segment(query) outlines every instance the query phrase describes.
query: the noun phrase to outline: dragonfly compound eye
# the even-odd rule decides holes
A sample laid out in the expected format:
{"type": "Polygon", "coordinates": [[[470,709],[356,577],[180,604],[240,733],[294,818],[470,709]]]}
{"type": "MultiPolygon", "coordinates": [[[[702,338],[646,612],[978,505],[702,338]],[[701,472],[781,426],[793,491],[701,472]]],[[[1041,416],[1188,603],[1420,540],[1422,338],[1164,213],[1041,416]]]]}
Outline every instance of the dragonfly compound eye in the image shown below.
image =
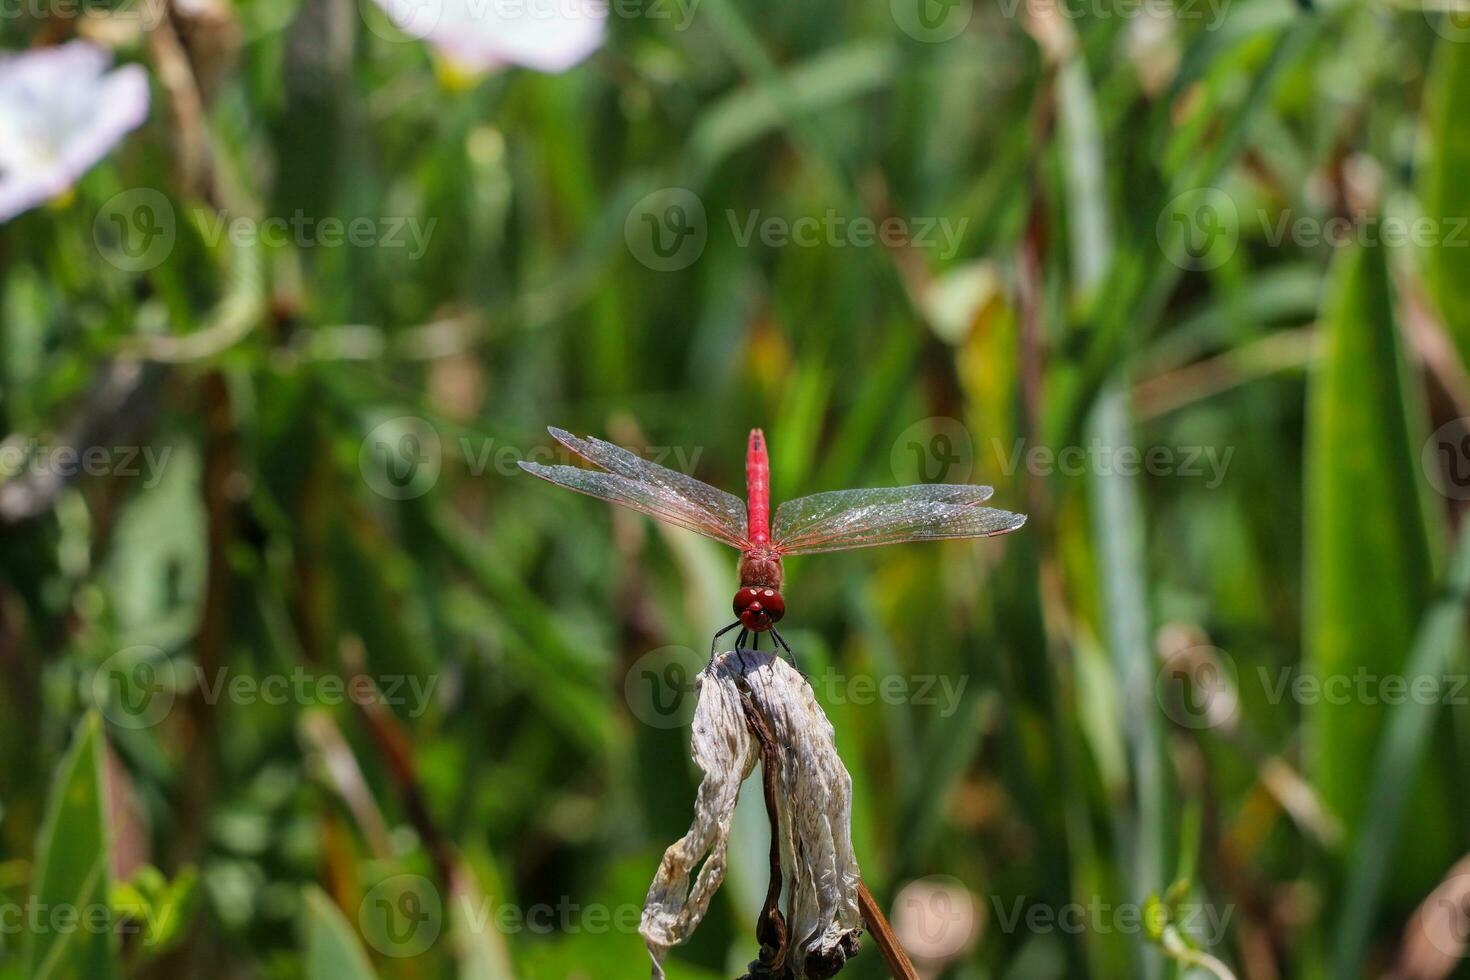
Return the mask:
{"type": "Polygon", "coordinates": [[[767,630],[782,618],[785,612],[784,600],[780,593],[774,589],[748,586],[740,589],[736,594],[733,605],[734,611],[743,626],[757,632],[767,630]]]}

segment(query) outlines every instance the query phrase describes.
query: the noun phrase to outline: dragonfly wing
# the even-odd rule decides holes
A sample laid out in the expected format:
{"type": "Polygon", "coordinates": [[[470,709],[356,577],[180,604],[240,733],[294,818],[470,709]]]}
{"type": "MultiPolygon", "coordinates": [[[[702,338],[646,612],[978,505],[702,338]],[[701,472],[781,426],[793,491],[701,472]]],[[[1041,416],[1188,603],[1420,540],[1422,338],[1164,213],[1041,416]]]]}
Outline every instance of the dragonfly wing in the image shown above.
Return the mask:
{"type": "Polygon", "coordinates": [[[594,438],[581,438],[554,427],[548,431],[569,449],[608,472],[563,465],[547,465],[522,461],[521,468],[547,481],[630,508],[676,526],[683,527],[740,549],[747,546],[745,503],[741,499],[695,479],[642,458],[622,448],[594,438]]]}
{"type": "Polygon", "coordinates": [[[1025,524],[1026,516],[981,506],[994,493],[991,487],[941,484],[888,488],[848,490],[823,493],[784,502],[777,510],[774,523],[775,548],[783,554],[792,555],[845,550],[914,541],[991,536],[1014,530],[1025,524]]]}

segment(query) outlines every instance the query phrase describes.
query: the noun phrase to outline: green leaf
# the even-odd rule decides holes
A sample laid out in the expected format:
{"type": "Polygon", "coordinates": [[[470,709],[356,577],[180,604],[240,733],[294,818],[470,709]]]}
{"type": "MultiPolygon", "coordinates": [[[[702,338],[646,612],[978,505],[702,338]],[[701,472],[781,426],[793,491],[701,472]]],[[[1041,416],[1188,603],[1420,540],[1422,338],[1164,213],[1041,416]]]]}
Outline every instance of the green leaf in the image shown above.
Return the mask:
{"type": "Polygon", "coordinates": [[[953,714],[934,725],[910,770],[904,792],[902,825],[908,828],[899,844],[896,866],[906,872],[920,865],[942,826],[941,817],[945,810],[945,803],[981,749],[985,734],[1001,705],[993,692],[976,691],[966,696],[953,714]]]}
{"type": "MultiPolygon", "coordinates": [[[[1305,607],[1306,672],[1336,690],[1359,675],[1380,680],[1405,673],[1407,653],[1428,594],[1432,566],[1424,513],[1415,479],[1418,470],[1385,256],[1381,249],[1355,246],[1339,255],[1328,286],[1321,318],[1324,350],[1310,396],[1307,448],[1305,607]]],[[[1369,771],[1363,762],[1372,757],[1386,718],[1381,698],[1325,695],[1304,705],[1307,740],[1307,767],[1325,802],[1354,838],[1362,827],[1369,798],[1369,771]]],[[[1448,865],[1443,786],[1425,785],[1414,810],[1415,843],[1399,866],[1423,882],[1448,865]]],[[[1359,839],[1364,847],[1388,848],[1393,841],[1359,839]]]]}
{"type": "Polygon", "coordinates": [[[310,888],[306,894],[306,980],[375,980],[375,973],[351,926],[328,896],[317,888],[310,888]]]}
{"type": "Polygon", "coordinates": [[[1150,893],[1145,901],[1143,911],[1143,920],[1146,932],[1150,939],[1157,943],[1162,941],[1164,927],[1168,924],[1170,917],[1169,911],[1156,893],[1150,893]]]}
{"type": "Polygon", "coordinates": [[[1192,887],[1191,880],[1181,878],[1172,883],[1164,894],[1161,900],[1171,912],[1171,921],[1173,911],[1188,898],[1192,887]]]}
{"type": "Polygon", "coordinates": [[[743,87],[708,108],[690,140],[691,156],[708,171],[732,154],[792,120],[788,117],[826,111],[864,96],[890,83],[899,65],[894,51],[885,44],[864,42],[835,48],[790,69],[776,93],[770,80],[743,87]]]}
{"type": "MultiPolygon", "coordinates": [[[[1169,807],[1161,733],[1155,698],[1148,588],[1144,559],[1145,529],[1139,480],[1114,468],[1104,468],[1093,478],[1093,531],[1101,569],[1100,589],[1106,640],[1118,675],[1136,804],[1127,838],[1119,842],[1125,853],[1131,852],[1131,888],[1141,897],[1164,874],[1164,850],[1167,846],[1169,807]]],[[[1095,443],[1116,450],[1136,443],[1123,389],[1115,383],[1102,391],[1090,423],[1095,443]]],[[[1144,977],[1160,976],[1157,959],[1144,959],[1144,977]]]]}
{"type": "Polygon", "coordinates": [[[131,882],[114,884],[111,894],[111,905],[118,918],[128,918],[141,925],[142,933],[137,943],[136,956],[142,961],[154,960],[176,946],[184,937],[198,907],[198,872],[193,866],[185,866],[171,883],[153,866],[143,866],[131,882]]]}
{"type": "MultiPolygon", "coordinates": [[[[1390,841],[1398,838],[1419,761],[1426,751],[1442,702],[1442,675],[1463,660],[1463,611],[1470,596],[1470,522],[1463,522],[1447,585],[1423,618],[1414,642],[1408,674],[1411,678],[1434,677],[1435,696],[1410,699],[1394,709],[1377,752],[1371,794],[1374,804],[1365,820],[1362,837],[1366,841],[1390,841]]],[[[1381,890],[1393,864],[1394,850],[1385,846],[1365,846],[1355,850],[1333,948],[1335,956],[1333,975],[1344,980],[1358,975],[1361,956],[1371,929],[1381,890]]]]}
{"type": "Polygon", "coordinates": [[[1470,182],[1464,178],[1470,163],[1470,127],[1464,126],[1464,107],[1470,96],[1470,46],[1460,37],[1445,36],[1439,40],[1425,96],[1425,127],[1427,146],[1420,191],[1425,216],[1435,221],[1437,230],[1424,255],[1426,282],[1462,359],[1470,362],[1470,292],[1463,287],[1470,275],[1470,248],[1465,248],[1464,216],[1470,215],[1470,182]]]}
{"type": "Polygon", "coordinates": [[[100,720],[91,713],[80,724],[72,746],[58,769],[37,849],[38,864],[24,955],[24,975],[32,980],[111,980],[119,975],[116,937],[109,904],[109,847],[106,829],[102,777],[102,737],[100,720]],[[98,929],[96,916],[105,913],[106,922],[98,929]]]}
{"type": "Polygon", "coordinates": [[[1078,293],[1089,295],[1105,276],[1113,253],[1113,236],[1106,195],[1102,187],[1107,171],[1105,148],[1098,117],[1096,99],[1083,58],[1070,59],[1058,69],[1057,103],[1070,217],[1068,229],[1073,282],[1078,293]]]}
{"type": "Polygon", "coordinates": [[[456,886],[451,916],[459,980],[514,980],[515,975],[503,934],[478,920],[472,911],[489,907],[477,884],[467,870],[456,886]]]}
{"type": "Polygon", "coordinates": [[[203,584],[207,559],[204,508],[198,492],[202,460],[188,445],[149,447],[137,459],[142,492],[133,494],[121,508],[114,533],[117,546],[101,569],[116,609],[120,638],[126,644],[143,644],[169,648],[183,646],[197,627],[203,603],[203,584]]]}

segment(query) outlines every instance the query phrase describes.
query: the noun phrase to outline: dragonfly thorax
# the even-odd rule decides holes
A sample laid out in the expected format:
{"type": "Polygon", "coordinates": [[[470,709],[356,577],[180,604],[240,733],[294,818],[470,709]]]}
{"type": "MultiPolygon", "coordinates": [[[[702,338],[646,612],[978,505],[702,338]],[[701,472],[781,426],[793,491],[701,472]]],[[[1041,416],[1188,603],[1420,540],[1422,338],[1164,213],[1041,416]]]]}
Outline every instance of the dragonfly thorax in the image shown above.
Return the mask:
{"type": "Polygon", "coordinates": [[[784,576],[781,555],[772,548],[752,548],[743,552],[739,564],[738,570],[741,587],[767,588],[779,591],[782,587],[784,576]]]}

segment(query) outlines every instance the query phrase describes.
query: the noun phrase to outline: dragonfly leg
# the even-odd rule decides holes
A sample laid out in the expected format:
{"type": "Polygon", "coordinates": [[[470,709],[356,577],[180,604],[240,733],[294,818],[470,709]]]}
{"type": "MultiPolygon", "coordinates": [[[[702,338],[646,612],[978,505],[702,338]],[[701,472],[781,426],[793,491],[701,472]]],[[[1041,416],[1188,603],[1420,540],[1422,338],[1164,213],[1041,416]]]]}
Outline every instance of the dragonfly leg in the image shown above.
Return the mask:
{"type": "Polygon", "coordinates": [[[722,629],[716,632],[712,639],[710,651],[710,659],[711,663],[715,657],[715,649],[719,638],[742,624],[737,620],[737,621],[722,629]]]}
{"type": "Polygon", "coordinates": [[[748,635],[748,630],[743,628],[737,636],[735,646],[736,650],[740,650],[744,648],[748,635]]]}
{"type": "Polygon", "coordinates": [[[785,652],[791,661],[793,666],[800,672],[800,668],[793,650],[776,629],[773,627],[769,630],[774,639],[785,652]]]}

